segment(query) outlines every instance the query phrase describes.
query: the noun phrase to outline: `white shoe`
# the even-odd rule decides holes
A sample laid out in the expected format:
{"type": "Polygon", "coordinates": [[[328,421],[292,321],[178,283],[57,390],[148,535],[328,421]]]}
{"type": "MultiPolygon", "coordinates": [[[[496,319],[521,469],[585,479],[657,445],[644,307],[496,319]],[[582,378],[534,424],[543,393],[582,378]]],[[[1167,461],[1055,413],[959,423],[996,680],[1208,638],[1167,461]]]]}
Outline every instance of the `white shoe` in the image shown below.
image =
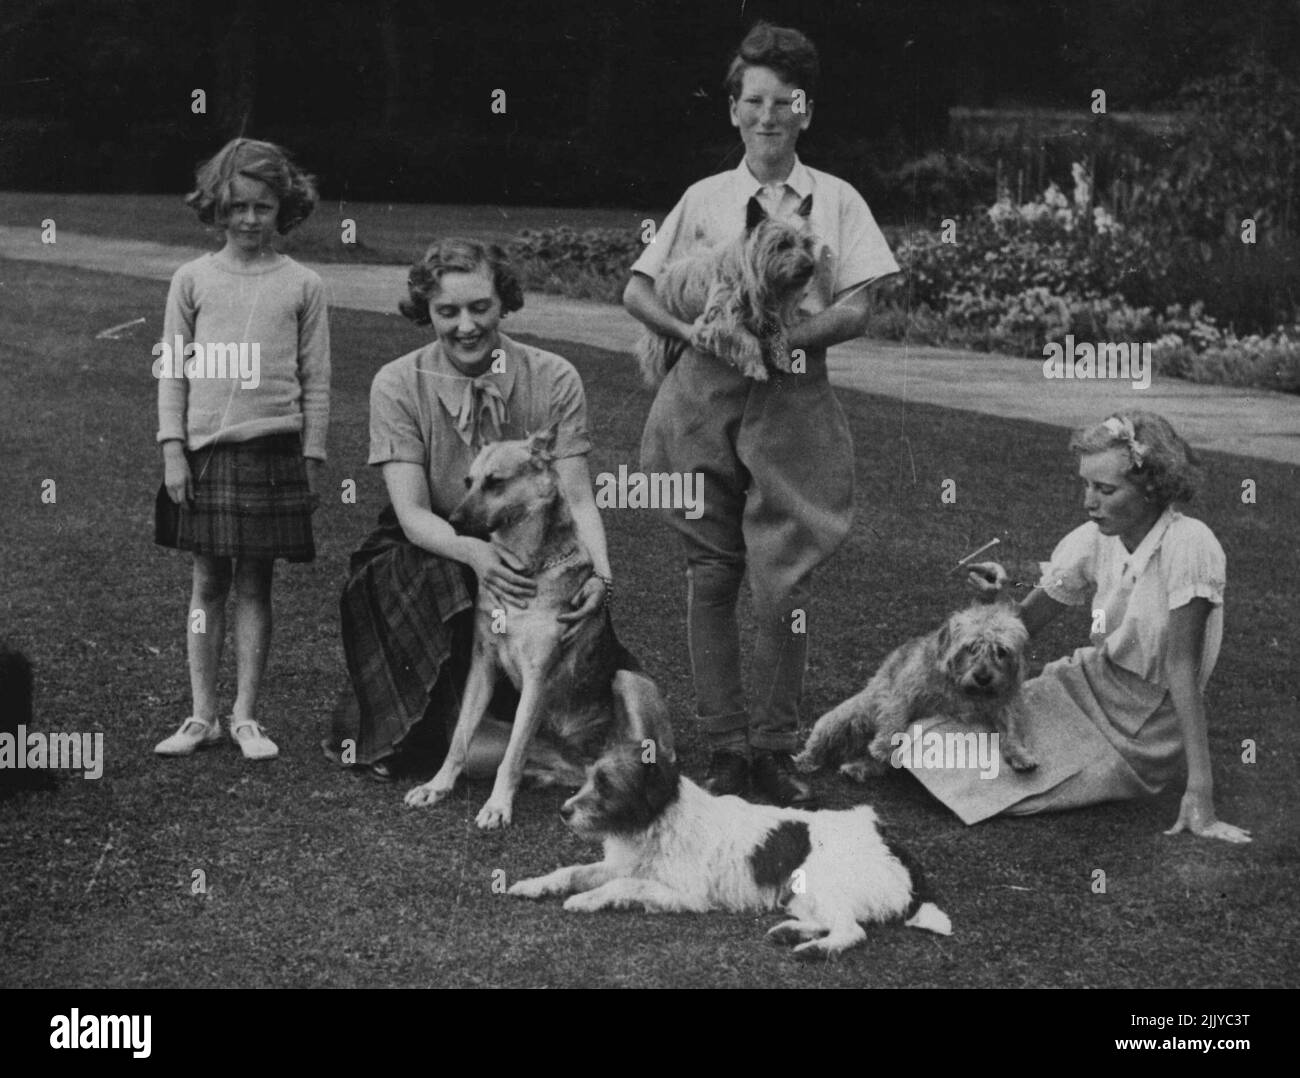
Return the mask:
{"type": "Polygon", "coordinates": [[[231,718],[231,738],[240,748],[245,758],[252,760],[270,759],[278,756],[279,749],[264,733],[258,723],[251,719],[237,720],[231,718]]]}
{"type": "Polygon", "coordinates": [[[194,717],[190,717],[184,720],[177,732],[157,744],[154,750],[156,754],[167,756],[186,756],[192,754],[195,750],[216,744],[221,738],[220,722],[216,721],[209,723],[194,717]]]}

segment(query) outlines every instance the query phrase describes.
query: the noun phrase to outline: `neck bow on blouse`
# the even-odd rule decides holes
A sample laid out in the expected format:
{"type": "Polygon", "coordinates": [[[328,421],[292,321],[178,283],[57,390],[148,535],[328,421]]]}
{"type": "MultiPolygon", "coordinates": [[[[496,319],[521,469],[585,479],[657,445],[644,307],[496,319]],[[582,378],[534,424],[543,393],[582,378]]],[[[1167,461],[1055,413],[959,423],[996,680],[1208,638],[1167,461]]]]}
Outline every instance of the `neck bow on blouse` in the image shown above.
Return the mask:
{"type": "Polygon", "coordinates": [[[488,375],[481,375],[476,378],[466,380],[463,394],[455,418],[457,430],[465,444],[477,449],[482,446],[485,434],[495,441],[501,438],[506,418],[506,401],[495,381],[488,375]]]}

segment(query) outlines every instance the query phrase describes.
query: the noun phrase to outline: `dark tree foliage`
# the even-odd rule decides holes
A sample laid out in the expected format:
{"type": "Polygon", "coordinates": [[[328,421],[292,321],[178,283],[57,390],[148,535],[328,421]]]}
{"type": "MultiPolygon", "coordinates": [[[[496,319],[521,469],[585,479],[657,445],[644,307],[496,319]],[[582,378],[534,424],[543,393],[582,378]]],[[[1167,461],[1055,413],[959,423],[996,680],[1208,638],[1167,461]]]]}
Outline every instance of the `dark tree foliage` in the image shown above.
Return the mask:
{"type": "Polygon", "coordinates": [[[1221,74],[1234,49],[1244,44],[1281,58],[1295,55],[1297,4],[1275,0],[1227,8],[1216,0],[784,0],[491,0],[454,4],[416,0],[327,0],[310,4],[236,0],[31,0],[0,6],[0,186],[73,190],[180,190],[197,160],[240,131],[288,143],[333,196],[427,200],[664,205],[689,181],[737,162],[740,147],[727,119],[721,79],[731,48],[758,17],[801,27],[820,44],[824,72],[813,125],[801,149],[807,160],[842,174],[872,195],[886,174],[943,142],[950,105],[1030,104],[1083,108],[1093,87],[1106,87],[1113,109],[1159,105],[1192,78],[1221,74]],[[492,92],[506,90],[507,112],[491,113],[492,92]],[[191,110],[195,88],[206,93],[206,112],[191,110]]]}

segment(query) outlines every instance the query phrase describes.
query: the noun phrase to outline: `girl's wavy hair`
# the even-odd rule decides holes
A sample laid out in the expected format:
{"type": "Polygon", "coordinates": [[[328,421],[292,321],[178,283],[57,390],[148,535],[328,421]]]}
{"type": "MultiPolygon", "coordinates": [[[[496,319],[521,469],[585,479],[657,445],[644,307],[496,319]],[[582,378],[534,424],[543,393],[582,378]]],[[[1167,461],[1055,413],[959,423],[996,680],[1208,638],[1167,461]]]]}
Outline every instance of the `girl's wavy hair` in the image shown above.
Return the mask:
{"type": "Polygon", "coordinates": [[[286,234],[311,215],[318,200],[315,178],[299,169],[284,149],[272,143],[239,137],[229,142],[215,155],[196,170],[196,189],[184,201],[196,211],[201,222],[209,226],[222,226],[228,216],[231,198],[231,184],[237,175],[265,183],[275,194],[280,203],[276,223],[277,233],[286,234]]]}
{"type": "Polygon", "coordinates": [[[501,246],[460,238],[449,238],[431,243],[422,258],[413,265],[408,275],[408,297],[399,303],[399,311],[416,325],[431,325],[429,303],[441,287],[441,278],[446,273],[475,273],[484,268],[488,269],[504,315],[519,310],[525,305],[523,291],[518,277],[501,246]]]}
{"type": "Polygon", "coordinates": [[[803,90],[809,99],[815,98],[820,71],[818,51],[809,38],[800,31],[792,28],[776,26],[761,20],[745,36],[730,63],[724,84],[729,97],[739,99],[745,70],[749,67],[756,66],[771,68],[785,82],[803,90]]]}
{"type": "Polygon", "coordinates": [[[1125,473],[1149,498],[1163,508],[1171,503],[1191,501],[1203,482],[1205,470],[1199,457],[1163,416],[1151,412],[1137,410],[1113,415],[1097,425],[1077,430],[1070,439],[1069,448],[1077,457],[1117,448],[1125,449],[1130,463],[1125,473]]]}

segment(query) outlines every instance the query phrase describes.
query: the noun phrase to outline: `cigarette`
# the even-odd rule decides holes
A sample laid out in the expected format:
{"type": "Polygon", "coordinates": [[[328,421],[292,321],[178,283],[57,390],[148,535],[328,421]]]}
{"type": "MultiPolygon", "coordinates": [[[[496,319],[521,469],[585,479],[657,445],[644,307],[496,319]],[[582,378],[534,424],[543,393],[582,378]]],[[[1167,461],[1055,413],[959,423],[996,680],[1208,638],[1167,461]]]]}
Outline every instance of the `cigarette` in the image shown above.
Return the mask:
{"type": "Polygon", "coordinates": [[[958,562],[951,571],[954,572],[970,562],[979,555],[1000,543],[999,537],[994,539],[969,554],[958,562]]]}

